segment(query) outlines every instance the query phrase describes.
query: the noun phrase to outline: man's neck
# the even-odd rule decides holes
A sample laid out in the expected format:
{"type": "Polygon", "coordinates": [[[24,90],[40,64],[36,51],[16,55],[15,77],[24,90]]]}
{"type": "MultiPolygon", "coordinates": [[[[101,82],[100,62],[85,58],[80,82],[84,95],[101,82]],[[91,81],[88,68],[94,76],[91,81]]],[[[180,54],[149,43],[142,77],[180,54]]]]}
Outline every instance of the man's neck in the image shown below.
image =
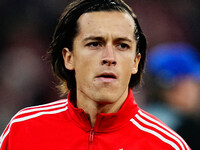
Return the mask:
{"type": "Polygon", "coordinates": [[[94,127],[96,120],[97,117],[99,113],[115,113],[119,110],[126,99],[128,95],[128,90],[126,90],[118,100],[117,100],[113,103],[99,103],[94,100],[91,99],[83,94],[77,95],[77,107],[83,109],[85,112],[91,124],[91,127],[94,127]]]}

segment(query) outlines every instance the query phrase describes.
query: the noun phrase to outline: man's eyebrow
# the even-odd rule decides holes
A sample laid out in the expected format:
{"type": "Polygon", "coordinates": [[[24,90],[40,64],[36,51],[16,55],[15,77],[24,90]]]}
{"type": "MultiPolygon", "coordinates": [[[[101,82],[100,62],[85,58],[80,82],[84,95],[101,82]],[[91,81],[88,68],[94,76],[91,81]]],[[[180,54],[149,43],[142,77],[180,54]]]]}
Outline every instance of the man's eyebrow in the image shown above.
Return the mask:
{"type": "MultiPolygon", "coordinates": [[[[102,37],[100,36],[88,36],[90,37],[86,37],[82,40],[84,41],[93,40],[106,40],[102,37]]],[[[134,41],[126,37],[120,37],[113,40],[116,41],[124,41],[131,42],[131,43],[134,41]]]]}
{"type": "Polygon", "coordinates": [[[104,40],[104,38],[99,36],[90,36],[85,38],[84,37],[83,41],[94,40],[104,40]]]}
{"type": "Polygon", "coordinates": [[[133,43],[132,42],[134,41],[126,37],[119,37],[121,38],[116,38],[115,41],[125,41],[133,43]]]}

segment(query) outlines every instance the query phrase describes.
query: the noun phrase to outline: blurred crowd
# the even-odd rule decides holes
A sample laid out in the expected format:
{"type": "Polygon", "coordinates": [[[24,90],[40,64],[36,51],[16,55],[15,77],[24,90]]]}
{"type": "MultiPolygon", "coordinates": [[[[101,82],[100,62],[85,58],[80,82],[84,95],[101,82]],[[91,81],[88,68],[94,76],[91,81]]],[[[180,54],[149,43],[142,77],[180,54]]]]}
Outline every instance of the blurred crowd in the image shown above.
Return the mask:
{"type": "Polygon", "coordinates": [[[184,43],[166,43],[157,45],[151,49],[148,55],[148,61],[146,67],[145,84],[143,88],[145,92],[146,96],[146,104],[145,109],[150,113],[158,117],[159,118],[170,127],[179,133],[188,143],[192,147],[196,149],[200,148],[199,140],[200,138],[200,101],[200,57],[198,52],[195,48],[188,44],[184,43]]]}
{"type": "MultiPolygon", "coordinates": [[[[192,149],[200,149],[200,122],[200,44],[199,40],[200,36],[200,2],[197,0],[153,0],[124,0],[131,6],[138,17],[139,21],[148,41],[148,52],[146,70],[144,77],[144,82],[141,87],[134,89],[136,100],[141,107],[156,116],[169,126],[180,134],[188,143],[192,149]]],[[[0,15],[1,19],[0,24],[0,89],[0,134],[13,115],[19,110],[24,107],[50,102],[59,99],[59,94],[55,87],[55,80],[51,72],[50,64],[46,58],[52,35],[60,15],[64,8],[71,0],[17,0],[9,0],[11,1],[0,0],[0,15]]]]}

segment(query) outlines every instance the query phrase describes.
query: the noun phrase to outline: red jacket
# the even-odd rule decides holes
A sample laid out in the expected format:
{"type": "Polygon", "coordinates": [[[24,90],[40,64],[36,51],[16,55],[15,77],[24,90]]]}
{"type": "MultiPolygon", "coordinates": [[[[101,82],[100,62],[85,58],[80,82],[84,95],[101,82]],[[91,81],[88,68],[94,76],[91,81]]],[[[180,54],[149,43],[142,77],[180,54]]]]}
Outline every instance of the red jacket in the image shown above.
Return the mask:
{"type": "Polygon", "coordinates": [[[94,128],[91,128],[90,123],[86,115],[82,109],[75,108],[70,102],[70,101],[66,99],[43,105],[26,108],[18,112],[11,120],[1,137],[0,144],[0,150],[89,150],[161,150],[188,150],[190,149],[183,139],[159,120],[153,116],[142,110],[136,104],[133,96],[131,90],[129,90],[129,95],[119,111],[117,113],[105,114],[99,114],[96,121],[94,128]]]}

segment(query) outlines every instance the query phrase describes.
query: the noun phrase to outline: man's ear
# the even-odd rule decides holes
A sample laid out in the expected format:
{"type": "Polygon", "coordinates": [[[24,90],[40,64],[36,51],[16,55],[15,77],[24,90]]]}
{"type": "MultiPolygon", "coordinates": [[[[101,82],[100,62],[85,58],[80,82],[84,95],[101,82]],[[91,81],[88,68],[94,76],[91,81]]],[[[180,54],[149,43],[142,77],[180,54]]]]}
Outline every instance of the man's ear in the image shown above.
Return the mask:
{"type": "Polygon", "coordinates": [[[141,54],[139,53],[135,56],[134,63],[132,70],[132,74],[136,74],[138,71],[138,66],[141,58],[141,54]]]}
{"type": "Polygon", "coordinates": [[[74,66],[73,53],[67,48],[63,48],[62,53],[64,61],[64,62],[66,69],[70,70],[74,70],[74,66]]]}

